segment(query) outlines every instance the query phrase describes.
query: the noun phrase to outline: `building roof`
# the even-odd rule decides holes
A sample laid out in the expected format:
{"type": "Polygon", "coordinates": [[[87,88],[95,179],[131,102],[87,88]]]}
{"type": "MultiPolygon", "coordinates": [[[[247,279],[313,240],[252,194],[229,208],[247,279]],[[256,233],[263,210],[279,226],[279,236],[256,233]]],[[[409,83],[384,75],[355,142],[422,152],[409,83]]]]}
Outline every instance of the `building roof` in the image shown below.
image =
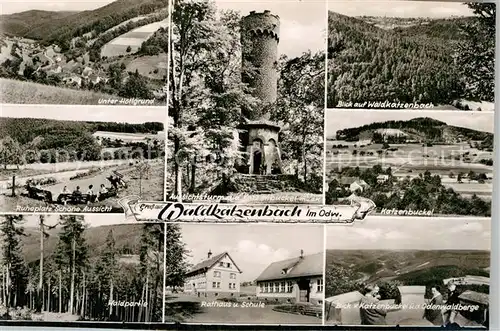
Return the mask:
{"type": "Polygon", "coordinates": [[[275,280],[295,278],[309,276],[317,276],[323,274],[323,261],[324,257],[323,253],[316,253],[318,254],[307,255],[271,263],[261,274],[255,281],[275,280]]]}
{"type": "Polygon", "coordinates": [[[212,267],[224,257],[227,255],[234,265],[238,270],[241,274],[242,270],[235,264],[233,259],[231,258],[227,252],[224,252],[217,255],[214,255],[210,258],[199,263],[195,265],[189,270],[187,274],[194,274],[200,271],[209,269],[212,267]]]}
{"type": "Polygon", "coordinates": [[[360,180],[359,179],[358,177],[343,177],[339,179],[339,182],[343,185],[350,185],[355,182],[360,180]]]}

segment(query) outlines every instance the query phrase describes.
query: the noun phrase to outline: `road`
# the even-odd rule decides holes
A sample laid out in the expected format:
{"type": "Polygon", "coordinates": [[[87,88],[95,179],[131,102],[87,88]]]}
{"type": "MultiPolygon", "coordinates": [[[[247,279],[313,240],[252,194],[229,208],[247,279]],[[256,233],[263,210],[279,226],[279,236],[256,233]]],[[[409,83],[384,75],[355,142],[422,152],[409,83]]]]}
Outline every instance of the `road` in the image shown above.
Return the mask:
{"type": "MultiPolygon", "coordinates": [[[[233,308],[233,307],[228,308],[224,307],[219,308],[213,307],[199,307],[199,311],[193,314],[184,321],[184,323],[219,323],[242,324],[304,324],[313,325],[322,323],[322,319],[313,316],[299,315],[274,311],[272,305],[265,305],[264,308],[242,308],[240,304],[240,307],[233,308]]],[[[168,302],[198,303],[201,304],[203,300],[186,295],[180,295],[174,300],[168,302]]],[[[213,302],[209,298],[206,302],[213,302]]]]}

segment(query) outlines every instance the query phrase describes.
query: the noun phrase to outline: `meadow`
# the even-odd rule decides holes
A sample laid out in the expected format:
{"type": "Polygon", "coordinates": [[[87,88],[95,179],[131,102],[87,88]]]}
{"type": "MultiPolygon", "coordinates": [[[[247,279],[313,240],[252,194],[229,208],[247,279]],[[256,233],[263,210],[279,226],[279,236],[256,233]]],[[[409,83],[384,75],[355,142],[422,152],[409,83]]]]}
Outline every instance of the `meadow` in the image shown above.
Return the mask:
{"type": "Polygon", "coordinates": [[[148,40],[156,31],[163,27],[166,27],[166,20],[161,21],[153,23],[143,26],[139,27],[120,36],[112,40],[101,48],[101,57],[116,57],[121,55],[125,55],[137,52],[144,41],[148,40]],[[128,53],[127,51],[128,46],[131,49],[128,53]]]}
{"type": "Polygon", "coordinates": [[[140,75],[153,79],[161,79],[166,76],[167,72],[167,56],[164,52],[163,54],[152,56],[142,56],[134,59],[128,63],[126,70],[128,72],[133,72],[138,71],[140,75]]]}
{"type": "Polygon", "coordinates": [[[30,82],[15,80],[0,78],[0,100],[2,103],[21,104],[46,104],[91,105],[98,104],[99,99],[117,99],[114,96],[88,91],[65,88],[52,86],[30,82]]]}

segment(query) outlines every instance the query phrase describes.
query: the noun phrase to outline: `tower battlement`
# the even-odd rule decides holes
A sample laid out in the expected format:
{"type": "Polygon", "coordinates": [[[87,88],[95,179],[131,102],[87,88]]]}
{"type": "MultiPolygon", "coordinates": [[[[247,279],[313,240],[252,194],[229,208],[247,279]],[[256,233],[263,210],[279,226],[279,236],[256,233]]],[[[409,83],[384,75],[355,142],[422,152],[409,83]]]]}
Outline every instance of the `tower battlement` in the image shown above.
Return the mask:
{"type": "Polygon", "coordinates": [[[242,30],[253,35],[268,35],[274,38],[279,42],[280,24],[280,19],[278,15],[273,15],[270,11],[266,10],[267,11],[261,12],[250,11],[250,14],[242,18],[241,25],[242,30]]]}

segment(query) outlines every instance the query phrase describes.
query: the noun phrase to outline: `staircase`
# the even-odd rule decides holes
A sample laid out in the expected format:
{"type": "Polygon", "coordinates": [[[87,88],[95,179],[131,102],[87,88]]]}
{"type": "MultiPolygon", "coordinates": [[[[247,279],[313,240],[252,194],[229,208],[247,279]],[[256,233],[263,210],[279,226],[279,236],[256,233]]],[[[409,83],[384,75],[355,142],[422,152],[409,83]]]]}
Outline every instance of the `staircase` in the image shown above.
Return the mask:
{"type": "Polygon", "coordinates": [[[235,190],[240,193],[259,194],[269,194],[281,192],[296,192],[300,191],[295,185],[293,176],[289,175],[251,175],[237,174],[232,180],[235,190]]]}

